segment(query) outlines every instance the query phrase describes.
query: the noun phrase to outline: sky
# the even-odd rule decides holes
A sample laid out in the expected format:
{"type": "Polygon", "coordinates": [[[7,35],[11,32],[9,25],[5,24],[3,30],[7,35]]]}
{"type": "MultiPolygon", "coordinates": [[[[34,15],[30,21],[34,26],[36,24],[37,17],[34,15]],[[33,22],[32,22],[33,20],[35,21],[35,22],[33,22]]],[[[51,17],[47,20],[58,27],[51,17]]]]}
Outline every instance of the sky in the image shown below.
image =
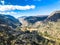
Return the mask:
{"type": "Polygon", "coordinates": [[[0,14],[12,15],[13,16],[17,18],[17,17],[24,16],[30,16],[43,15],[50,15],[51,12],[58,10],[60,10],[60,0],[0,0],[0,14]]]}

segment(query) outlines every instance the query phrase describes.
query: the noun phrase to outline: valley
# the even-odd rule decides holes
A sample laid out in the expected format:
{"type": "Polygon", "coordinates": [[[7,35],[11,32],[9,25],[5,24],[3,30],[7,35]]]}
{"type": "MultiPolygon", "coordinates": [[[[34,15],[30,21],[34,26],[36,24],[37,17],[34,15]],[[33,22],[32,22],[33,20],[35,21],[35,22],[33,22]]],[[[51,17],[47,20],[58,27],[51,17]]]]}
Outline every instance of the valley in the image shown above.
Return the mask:
{"type": "Polygon", "coordinates": [[[60,11],[54,11],[56,12],[52,12],[49,16],[30,16],[26,17],[28,16],[18,17],[17,19],[14,17],[13,16],[0,14],[0,45],[60,45],[60,11]]]}

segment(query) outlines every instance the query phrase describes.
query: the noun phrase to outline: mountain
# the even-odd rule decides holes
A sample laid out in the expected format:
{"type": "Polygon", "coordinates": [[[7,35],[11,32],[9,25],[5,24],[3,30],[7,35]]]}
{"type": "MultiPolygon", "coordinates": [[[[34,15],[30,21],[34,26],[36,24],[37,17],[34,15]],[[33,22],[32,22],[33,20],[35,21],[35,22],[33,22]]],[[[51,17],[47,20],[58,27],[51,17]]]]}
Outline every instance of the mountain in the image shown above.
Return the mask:
{"type": "Polygon", "coordinates": [[[50,16],[49,15],[45,21],[52,21],[56,22],[56,21],[60,20],[60,11],[55,11],[51,13],[50,16]]]}
{"type": "Polygon", "coordinates": [[[19,20],[10,15],[6,15],[0,14],[0,24],[5,24],[10,26],[14,28],[15,28],[20,25],[22,24],[18,21],[19,20]]]}
{"type": "Polygon", "coordinates": [[[39,21],[43,21],[49,16],[28,16],[26,17],[25,15],[24,17],[20,17],[18,18],[21,23],[25,23],[23,22],[28,23],[29,23],[33,24],[39,21]]]}

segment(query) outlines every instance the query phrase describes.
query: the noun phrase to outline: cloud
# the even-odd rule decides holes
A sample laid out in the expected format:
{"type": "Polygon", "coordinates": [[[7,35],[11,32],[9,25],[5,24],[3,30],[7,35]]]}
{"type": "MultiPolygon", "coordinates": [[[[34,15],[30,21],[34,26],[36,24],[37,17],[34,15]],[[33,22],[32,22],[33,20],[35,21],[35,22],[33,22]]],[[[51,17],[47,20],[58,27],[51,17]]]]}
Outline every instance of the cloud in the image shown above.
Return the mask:
{"type": "Polygon", "coordinates": [[[4,1],[3,0],[1,1],[2,5],[4,5],[4,1]]]}
{"type": "Polygon", "coordinates": [[[34,9],[35,7],[35,5],[30,5],[32,6],[28,5],[24,6],[12,5],[0,5],[0,11],[4,11],[13,10],[25,10],[34,9]]]}

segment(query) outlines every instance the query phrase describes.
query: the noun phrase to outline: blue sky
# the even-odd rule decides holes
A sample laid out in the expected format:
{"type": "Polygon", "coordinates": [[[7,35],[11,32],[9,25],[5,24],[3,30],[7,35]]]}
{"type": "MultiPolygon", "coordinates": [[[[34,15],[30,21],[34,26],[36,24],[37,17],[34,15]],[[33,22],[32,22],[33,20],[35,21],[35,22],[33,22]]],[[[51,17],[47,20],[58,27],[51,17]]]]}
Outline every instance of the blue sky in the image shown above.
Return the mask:
{"type": "Polygon", "coordinates": [[[58,10],[60,10],[60,0],[0,0],[0,14],[6,14],[11,15],[17,18],[17,17],[24,16],[28,16],[33,15],[31,16],[40,15],[48,15],[52,12],[58,10]]]}

